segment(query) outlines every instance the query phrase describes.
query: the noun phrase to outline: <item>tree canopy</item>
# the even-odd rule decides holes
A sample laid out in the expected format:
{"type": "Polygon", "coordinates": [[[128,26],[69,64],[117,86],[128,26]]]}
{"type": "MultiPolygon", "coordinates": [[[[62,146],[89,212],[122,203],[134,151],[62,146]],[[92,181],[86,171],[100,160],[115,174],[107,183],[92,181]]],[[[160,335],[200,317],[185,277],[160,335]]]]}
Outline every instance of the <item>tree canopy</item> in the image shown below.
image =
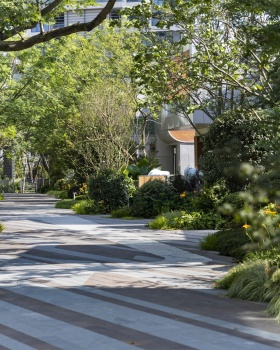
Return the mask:
{"type": "MultiPolygon", "coordinates": [[[[268,2],[256,1],[252,4],[247,1],[242,2],[234,0],[212,0],[206,1],[188,0],[164,1],[162,5],[156,5],[151,2],[144,2],[140,5],[123,11],[133,18],[133,25],[143,29],[148,27],[148,18],[152,18],[157,21],[156,26],[165,33],[174,30],[180,33],[180,38],[174,41],[170,34],[170,40],[155,40],[145,47],[143,51],[136,56],[137,63],[135,67],[134,75],[144,88],[146,93],[162,102],[172,103],[191,121],[190,114],[196,110],[203,110],[208,117],[214,120],[227,110],[233,110],[240,107],[257,110],[265,105],[275,106],[279,100],[279,31],[280,8],[278,1],[272,0],[268,2]]],[[[153,33],[148,33],[150,38],[153,33]]]]}
{"type": "Polygon", "coordinates": [[[129,35],[127,29],[114,29],[105,21],[103,27],[95,30],[85,37],[78,35],[63,38],[18,53],[10,53],[4,56],[6,65],[6,86],[1,90],[2,102],[0,106],[1,124],[3,128],[13,127],[17,131],[3,134],[3,139],[6,143],[6,148],[13,150],[17,137],[20,145],[24,145],[25,152],[29,151],[40,159],[48,173],[54,176],[61,174],[68,168],[74,169],[79,173],[88,173],[91,169],[101,167],[103,162],[116,169],[127,163],[130,156],[128,151],[131,144],[131,126],[135,112],[135,101],[136,91],[128,78],[133,62],[132,56],[141,44],[139,33],[135,31],[129,35]],[[10,78],[13,63],[17,57],[16,72],[21,75],[18,80],[10,78]],[[11,142],[7,143],[7,137],[11,137],[11,142]]]}
{"type": "Polygon", "coordinates": [[[78,22],[74,24],[63,27],[44,31],[44,23],[55,23],[55,18],[61,13],[70,8],[78,11],[89,5],[96,5],[95,0],[85,0],[82,2],[79,0],[39,0],[35,1],[21,0],[2,0],[0,6],[0,51],[20,51],[31,47],[37,44],[49,41],[52,39],[68,35],[79,32],[88,32],[95,28],[103,22],[114,6],[116,0],[108,0],[105,6],[95,18],[91,21],[83,23],[78,22]],[[26,38],[25,31],[36,26],[39,23],[41,29],[39,33],[26,38]]]}

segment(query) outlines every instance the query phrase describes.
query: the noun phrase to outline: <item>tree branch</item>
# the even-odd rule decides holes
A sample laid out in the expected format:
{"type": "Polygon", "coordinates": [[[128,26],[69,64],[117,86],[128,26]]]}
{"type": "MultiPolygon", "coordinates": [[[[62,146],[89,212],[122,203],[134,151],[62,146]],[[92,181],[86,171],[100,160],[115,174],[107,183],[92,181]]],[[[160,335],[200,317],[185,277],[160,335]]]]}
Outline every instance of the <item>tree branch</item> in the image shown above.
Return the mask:
{"type": "MultiPolygon", "coordinates": [[[[108,0],[106,5],[97,16],[92,21],[84,23],[76,23],[72,25],[65,27],[55,29],[48,31],[44,33],[40,33],[34,36],[24,39],[16,41],[6,41],[4,40],[0,41],[0,51],[4,51],[8,52],[15,51],[20,51],[31,47],[37,44],[49,41],[55,38],[68,35],[79,32],[86,32],[90,31],[95,28],[102,23],[115,5],[116,0],[108,0]]],[[[35,25],[32,23],[26,29],[32,28],[35,25]]]]}

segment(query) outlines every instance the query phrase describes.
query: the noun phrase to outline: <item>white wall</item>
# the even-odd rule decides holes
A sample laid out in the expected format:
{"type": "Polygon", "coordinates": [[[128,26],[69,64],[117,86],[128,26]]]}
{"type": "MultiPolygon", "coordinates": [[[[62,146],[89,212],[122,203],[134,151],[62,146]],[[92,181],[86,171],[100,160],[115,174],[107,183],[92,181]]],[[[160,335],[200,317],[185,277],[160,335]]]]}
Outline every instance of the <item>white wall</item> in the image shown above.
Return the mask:
{"type": "Polygon", "coordinates": [[[183,176],[184,172],[184,169],[188,167],[196,168],[195,167],[195,158],[194,147],[194,143],[180,143],[178,149],[179,147],[179,155],[178,159],[180,163],[180,172],[183,176]]]}
{"type": "Polygon", "coordinates": [[[169,173],[172,174],[173,174],[173,148],[174,146],[169,145],[164,142],[158,137],[157,136],[156,143],[156,150],[159,152],[157,152],[155,157],[159,159],[159,161],[162,166],[162,170],[171,172],[169,173]]]}

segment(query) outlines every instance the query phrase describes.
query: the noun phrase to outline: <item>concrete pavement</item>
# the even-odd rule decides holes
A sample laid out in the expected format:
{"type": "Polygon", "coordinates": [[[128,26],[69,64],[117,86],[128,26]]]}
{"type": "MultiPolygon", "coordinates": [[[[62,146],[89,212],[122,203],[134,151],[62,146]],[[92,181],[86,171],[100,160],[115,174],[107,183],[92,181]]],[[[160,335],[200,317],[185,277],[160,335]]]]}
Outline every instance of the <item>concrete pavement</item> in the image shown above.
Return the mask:
{"type": "Polygon", "coordinates": [[[103,350],[130,350],[135,349],[160,350],[250,350],[265,350],[280,349],[280,326],[265,314],[265,304],[229,299],[224,295],[224,291],[213,289],[213,283],[225,273],[231,265],[231,260],[212,253],[200,252],[197,242],[210,231],[155,231],[144,228],[145,220],[119,220],[98,216],[80,216],[73,214],[71,210],[54,209],[55,199],[42,195],[6,194],[4,201],[0,201],[0,219],[7,229],[0,234],[0,349],[26,350],[30,349],[103,350]]]}

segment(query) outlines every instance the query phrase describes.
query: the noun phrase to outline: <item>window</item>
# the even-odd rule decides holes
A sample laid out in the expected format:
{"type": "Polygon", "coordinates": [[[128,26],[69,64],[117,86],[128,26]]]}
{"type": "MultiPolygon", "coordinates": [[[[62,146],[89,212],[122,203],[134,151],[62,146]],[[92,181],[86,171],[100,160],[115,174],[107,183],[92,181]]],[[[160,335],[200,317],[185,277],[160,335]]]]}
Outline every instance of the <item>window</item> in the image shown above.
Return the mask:
{"type": "Polygon", "coordinates": [[[113,20],[117,20],[121,18],[121,17],[119,13],[119,9],[115,9],[111,11],[109,15],[109,19],[113,20]]]}
{"type": "MultiPolygon", "coordinates": [[[[44,31],[50,31],[48,30],[64,27],[64,12],[57,17],[55,17],[55,23],[53,25],[47,24],[43,24],[44,31]]],[[[31,29],[31,32],[36,33],[41,31],[40,28],[40,24],[38,23],[35,27],[31,29]]]]}

